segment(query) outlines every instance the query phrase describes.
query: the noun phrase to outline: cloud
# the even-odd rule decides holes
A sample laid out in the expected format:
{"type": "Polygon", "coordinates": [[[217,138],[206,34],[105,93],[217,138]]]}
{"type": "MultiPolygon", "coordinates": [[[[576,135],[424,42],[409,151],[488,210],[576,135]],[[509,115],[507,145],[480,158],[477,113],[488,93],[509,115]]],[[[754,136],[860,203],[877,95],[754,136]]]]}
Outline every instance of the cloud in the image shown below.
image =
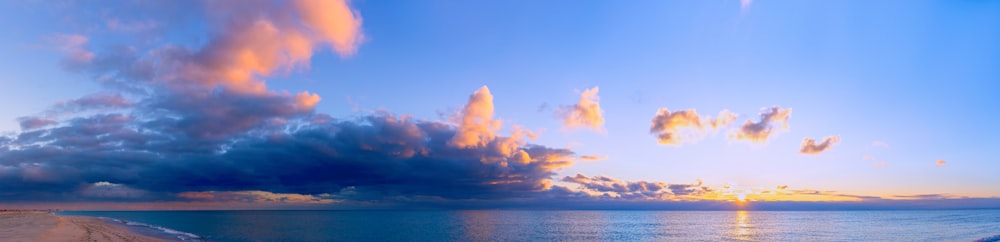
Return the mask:
{"type": "Polygon", "coordinates": [[[587,127],[599,132],[604,131],[603,127],[604,121],[603,112],[599,104],[599,98],[598,94],[599,88],[595,86],[594,88],[584,90],[579,100],[575,105],[569,106],[562,106],[557,111],[557,115],[562,118],[564,127],[569,128],[587,127]]]}
{"type": "MultiPolygon", "coordinates": [[[[485,85],[473,94],[454,124],[380,112],[342,121],[314,111],[321,97],[309,92],[294,93],[268,89],[263,79],[297,68],[307,67],[313,53],[326,45],[342,56],[352,55],[362,40],[360,14],[342,1],[296,1],[291,6],[261,2],[209,2],[202,6],[210,33],[202,46],[168,44],[146,48],[116,47],[101,51],[70,69],[88,74],[110,90],[52,106],[61,113],[52,119],[29,117],[22,120],[24,131],[0,141],[0,201],[71,201],[108,197],[109,189],[143,191],[143,201],[173,201],[212,196],[266,201],[304,198],[274,194],[296,194],[307,196],[338,194],[338,199],[373,200],[514,198],[530,196],[551,188],[551,177],[562,168],[571,165],[576,156],[571,150],[528,144],[535,134],[515,126],[509,134],[498,133],[502,122],[493,119],[493,96],[485,85]],[[351,187],[351,196],[336,192],[351,187]]],[[[66,38],[72,48],[83,48],[86,38],[66,38]]],[[[68,51],[69,59],[77,52],[68,51]]]]}
{"type": "Polygon", "coordinates": [[[879,141],[877,140],[872,142],[872,146],[877,147],[888,148],[889,146],[889,144],[883,141],[879,141]]]}
{"type": "Polygon", "coordinates": [[[651,124],[650,133],[657,136],[659,143],[664,144],[677,145],[689,139],[696,139],[704,135],[703,131],[707,127],[714,130],[727,126],[735,120],[736,115],[725,109],[719,113],[718,118],[702,117],[693,109],[672,112],[667,109],[661,108],[653,118],[651,124]],[[698,131],[694,133],[681,133],[687,130],[698,131]]]}
{"type": "Polygon", "coordinates": [[[581,155],[579,156],[580,160],[587,161],[596,161],[607,160],[608,158],[608,156],[604,155],[595,154],[591,155],[581,155]]]}
{"type": "Polygon", "coordinates": [[[591,177],[581,174],[563,177],[561,181],[577,184],[579,187],[593,196],[601,196],[619,198],[631,200],[667,200],[675,198],[678,196],[695,195],[711,191],[711,189],[702,186],[700,181],[696,184],[669,184],[662,182],[636,181],[624,181],[605,176],[595,176],[591,177]]]}
{"type": "Polygon", "coordinates": [[[52,41],[58,50],[64,53],[64,58],[61,62],[62,65],[67,68],[78,68],[91,62],[94,58],[95,54],[86,49],[86,45],[89,41],[89,38],[85,36],[76,34],[60,34],[52,37],[52,41]]]}
{"type": "Polygon", "coordinates": [[[345,58],[355,53],[363,37],[361,30],[361,17],[358,11],[352,10],[346,1],[295,0],[290,4],[279,4],[269,1],[233,2],[222,1],[205,3],[208,19],[216,26],[216,33],[203,48],[194,49],[177,46],[169,46],[155,52],[159,59],[160,68],[172,70],[159,78],[174,89],[190,88],[191,84],[207,87],[223,86],[231,90],[243,93],[267,93],[266,86],[256,77],[273,75],[278,72],[285,72],[298,67],[306,67],[316,49],[328,46],[345,58]]]}
{"type": "Polygon", "coordinates": [[[55,124],[58,122],[54,120],[36,117],[22,117],[17,119],[22,130],[28,130],[35,129],[55,124]]]}
{"type": "Polygon", "coordinates": [[[818,143],[814,140],[809,138],[804,138],[799,152],[802,154],[817,155],[831,148],[835,144],[839,143],[840,139],[839,136],[828,136],[823,139],[822,142],[818,143]]]}
{"type": "Polygon", "coordinates": [[[482,147],[495,138],[495,132],[500,129],[501,122],[493,119],[494,114],[493,97],[488,88],[484,86],[478,89],[470,96],[467,104],[463,109],[457,119],[459,120],[458,131],[454,137],[450,140],[450,144],[460,148],[475,147],[482,147]]]}
{"type": "Polygon", "coordinates": [[[52,109],[53,112],[77,112],[98,109],[106,109],[127,108],[134,104],[134,102],[117,93],[96,93],[73,100],[57,103],[52,109]]]}
{"type": "Polygon", "coordinates": [[[318,40],[331,44],[336,52],[342,56],[349,56],[354,54],[361,43],[365,38],[361,30],[362,20],[360,13],[356,10],[351,9],[349,5],[349,0],[299,0],[293,2],[295,6],[302,16],[302,22],[310,28],[318,38],[318,40]]]}
{"type": "Polygon", "coordinates": [[[940,166],[945,166],[947,163],[947,161],[943,160],[938,160],[935,162],[935,166],[942,167],[940,166]]]}
{"type": "Polygon", "coordinates": [[[212,191],[204,192],[183,192],[176,195],[186,200],[194,201],[217,202],[231,202],[257,204],[268,204],[272,205],[281,204],[293,204],[297,205],[320,204],[330,204],[338,202],[338,200],[311,195],[288,193],[283,194],[264,191],[224,191],[220,192],[212,191]]]}
{"type": "Polygon", "coordinates": [[[138,199],[147,196],[147,192],[139,189],[134,189],[124,185],[112,183],[104,181],[101,181],[90,184],[84,185],[82,189],[79,191],[80,195],[84,197],[108,199],[138,199]]]}
{"type": "Polygon", "coordinates": [[[764,143],[776,130],[787,130],[789,127],[788,120],[791,113],[791,108],[782,109],[777,106],[775,106],[769,109],[764,109],[761,113],[761,120],[757,122],[753,122],[749,120],[746,121],[735,134],[730,136],[731,138],[741,140],[748,140],[755,143],[764,143]]]}
{"type": "MultiPolygon", "coordinates": [[[[321,114],[295,116],[283,122],[259,122],[228,124],[241,127],[234,130],[189,132],[183,124],[198,122],[138,109],[130,114],[102,114],[73,118],[56,127],[25,132],[5,143],[5,147],[19,147],[0,153],[0,188],[8,199],[32,199],[41,193],[50,199],[63,200],[86,196],[76,188],[82,185],[106,182],[151,193],[151,198],[164,199],[170,194],[186,194],[173,199],[192,199],[202,191],[216,194],[257,195],[240,193],[246,191],[259,191],[313,195],[335,192],[347,187],[356,188],[358,199],[377,199],[399,197],[438,197],[448,199],[529,197],[533,194],[550,188],[550,180],[557,170],[572,164],[575,154],[570,150],[527,144],[528,135],[522,130],[509,135],[480,136],[479,145],[458,147],[450,143],[463,132],[455,125],[378,113],[353,121],[332,120],[321,114]],[[205,132],[220,135],[216,136],[192,135],[205,132]]],[[[212,109],[256,101],[227,97],[239,102],[202,105],[212,109]]],[[[195,104],[169,108],[199,112],[195,104]]],[[[482,99],[472,98],[468,106],[487,105],[482,99]]],[[[228,120],[224,117],[209,116],[204,120],[228,120]]],[[[261,113],[270,113],[268,106],[262,106],[261,113]]],[[[153,109],[162,109],[156,105],[139,105],[153,109]]],[[[206,103],[195,98],[192,103],[206,103]]]]}

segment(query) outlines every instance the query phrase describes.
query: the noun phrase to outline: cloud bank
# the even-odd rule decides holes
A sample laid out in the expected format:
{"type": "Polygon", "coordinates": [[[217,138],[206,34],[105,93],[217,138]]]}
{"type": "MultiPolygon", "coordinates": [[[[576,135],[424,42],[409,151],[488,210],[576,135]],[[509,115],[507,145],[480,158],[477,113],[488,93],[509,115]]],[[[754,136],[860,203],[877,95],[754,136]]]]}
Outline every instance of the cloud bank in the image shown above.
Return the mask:
{"type": "Polygon", "coordinates": [[[92,75],[109,90],[56,104],[38,115],[20,118],[22,132],[0,139],[0,196],[7,201],[202,201],[209,199],[224,201],[294,201],[425,199],[481,199],[522,197],[551,188],[551,176],[577,158],[573,151],[527,143],[535,134],[515,128],[510,135],[498,134],[502,122],[493,118],[493,98],[487,86],[475,91],[453,123],[423,120],[381,111],[349,120],[339,120],[314,111],[321,97],[309,92],[292,93],[268,89],[264,79],[295,68],[307,67],[313,53],[327,46],[343,58],[354,54],[363,39],[360,13],[342,1],[294,1],[288,6],[276,1],[250,1],[237,3],[211,1],[194,7],[202,8],[212,29],[202,46],[161,45],[146,49],[130,47],[93,51],[84,48],[88,38],[71,34],[61,45],[74,65],[67,69],[92,75]]]}

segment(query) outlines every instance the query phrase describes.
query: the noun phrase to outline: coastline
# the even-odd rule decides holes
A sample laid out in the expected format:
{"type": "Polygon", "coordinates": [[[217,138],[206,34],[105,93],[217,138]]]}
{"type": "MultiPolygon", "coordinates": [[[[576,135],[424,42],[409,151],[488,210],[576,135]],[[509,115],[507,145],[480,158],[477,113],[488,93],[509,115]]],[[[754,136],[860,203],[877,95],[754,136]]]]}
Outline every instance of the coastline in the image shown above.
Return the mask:
{"type": "Polygon", "coordinates": [[[140,242],[161,242],[166,240],[135,233],[126,228],[95,217],[77,216],[66,216],[56,215],[46,211],[1,211],[0,216],[0,238],[10,242],[31,241],[100,241],[123,242],[129,241],[140,242]]]}

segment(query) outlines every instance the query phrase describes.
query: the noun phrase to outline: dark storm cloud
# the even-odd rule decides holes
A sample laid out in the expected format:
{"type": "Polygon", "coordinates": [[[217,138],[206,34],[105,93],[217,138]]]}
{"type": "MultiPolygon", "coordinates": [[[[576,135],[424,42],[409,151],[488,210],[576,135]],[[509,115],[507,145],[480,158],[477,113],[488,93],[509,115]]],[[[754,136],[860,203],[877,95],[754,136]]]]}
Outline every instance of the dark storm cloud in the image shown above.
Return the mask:
{"type": "MultiPolygon", "coordinates": [[[[380,112],[352,120],[338,120],[313,111],[321,97],[309,92],[292,93],[268,89],[265,78],[307,66],[314,52],[327,49],[343,57],[351,57],[363,40],[360,13],[343,1],[295,1],[286,2],[264,1],[198,3],[188,7],[199,10],[184,19],[197,19],[211,26],[201,47],[152,42],[99,47],[87,36],[70,34],[57,36],[54,42],[65,55],[64,68],[89,75],[109,90],[56,104],[41,116],[21,118],[22,131],[0,142],[0,200],[43,200],[50,201],[131,199],[135,200],[190,199],[207,197],[286,197],[327,194],[342,199],[430,198],[454,199],[527,197],[551,187],[551,178],[558,169],[570,165],[576,155],[571,151],[526,143],[532,133],[517,129],[509,135],[498,135],[500,121],[493,120],[492,97],[487,87],[479,88],[456,120],[465,120],[459,124],[422,120],[380,112]]],[[[160,19],[131,19],[135,23],[166,23],[160,19]]]]}
{"type": "MultiPolygon", "coordinates": [[[[72,120],[62,127],[25,133],[12,142],[18,149],[0,153],[0,186],[10,198],[42,191],[57,193],[87,192],[81,186],[102,182],[107,182],[145,191],[175,193],[190,191],[236,191],[259,190],[282,193],[316,194],[337,192],[346,187],[378,192],[388,196],[420,195],[447,198],[489,198],[521,196],[548,188],[548,180],[558,168],[568,165],[574,157],[572,151],[533,145],[520,147],[531,158],[520,162],[521,157],[508,156],[490,146],[471,148],[456,148],[447,144],[455,133],[455,127],[448,124],[400,118],[387,114],[376,114],[357,121],[339,121],[326,124],[302,123],[282,126],[295,131],[270,133],[261,129],[262,135],[215,142],[190,143],[190,138],[178,138],[169,134],[170,130],[150,130],[148,124],[125,115],[110,114],[72,120]],[[216,148],[191,147],[204,145],[216,148]]],[[[505,137],[498,137],[494,142],[503,142],[505,137]]]]}

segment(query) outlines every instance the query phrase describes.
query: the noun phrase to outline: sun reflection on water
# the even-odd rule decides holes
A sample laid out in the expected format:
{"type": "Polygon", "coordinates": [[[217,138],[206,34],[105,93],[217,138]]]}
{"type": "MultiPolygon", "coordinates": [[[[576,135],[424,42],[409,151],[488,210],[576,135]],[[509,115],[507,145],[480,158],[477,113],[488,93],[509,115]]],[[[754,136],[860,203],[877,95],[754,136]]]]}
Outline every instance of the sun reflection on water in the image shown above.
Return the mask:
{"type": "Polygon", "coordinates": [[[731,235],[732,238],[739,240],[747,241],[751,240],[755,232],[747,211],[739,210],[741,211],[737,211],[735,218],[735,222],[732,228],[731,235]]]}

